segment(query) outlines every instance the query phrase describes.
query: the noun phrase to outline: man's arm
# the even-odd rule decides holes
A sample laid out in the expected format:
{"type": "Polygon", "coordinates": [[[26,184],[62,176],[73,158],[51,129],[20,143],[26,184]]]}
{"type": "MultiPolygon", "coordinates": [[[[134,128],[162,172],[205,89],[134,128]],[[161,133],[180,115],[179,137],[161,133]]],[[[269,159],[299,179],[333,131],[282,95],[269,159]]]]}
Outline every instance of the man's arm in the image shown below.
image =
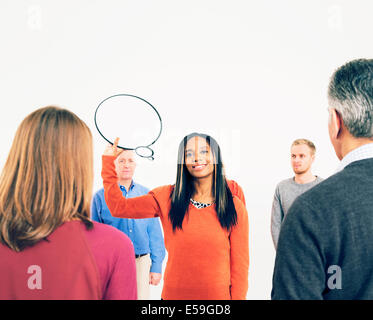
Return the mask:
{"type": "Polygon", "coordinates": [[[312,210],[302,198],[297,198],[291,207],[282,225],[281,232],[279,237],[273,278],[272,299],[287,299],[314,300],[323,299],[323,293],[325,289],[326,278],[325,269],[325,258],[322,252],[321,238],[323,234],[330,232],[328,225],[323,217],[312,210]]]}
{"type": "Polygon", "coordinates": [[[281,203],[279,191],[279,187],[277,185],[275,192],[272,205],[271,222],[271,233],[275,249],[277,249],[277,245],[280,231],[283,218],[284,218],[284,214],[281,203]]]}
{"type": "Polygon", "coordinates": [[[164,241],[160,224],[159,218],[152,218],[148,220],[148,225],[147,229],[149,237],[150,256],[152,263],[150,270],[151,275],[150,276],[150,280],[152,284],[157,285],[161,279],[162,267],[162,263],[165,256],[165,250],[164,241]]]}

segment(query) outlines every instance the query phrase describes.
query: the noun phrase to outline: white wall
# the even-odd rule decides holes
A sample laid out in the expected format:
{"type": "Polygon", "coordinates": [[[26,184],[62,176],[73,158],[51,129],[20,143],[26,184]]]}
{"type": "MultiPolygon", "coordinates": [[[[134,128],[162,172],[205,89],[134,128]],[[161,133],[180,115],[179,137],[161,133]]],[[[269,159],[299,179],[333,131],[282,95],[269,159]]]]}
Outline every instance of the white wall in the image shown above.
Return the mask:
{"type": "MultiPolygon", "coordinates": [[[[164,127],[162,136],[155,146],[156,161],[139,160],[136,180],[150,187],[173,183],[175,178],[177,146],[183,136],[194,131],[208,133],[215,137],[221,145],[229,177],[235,179],[244,189],[250,221],[250,249],[251,255],[249,299],[269,299],[275,253],[270,234],[270,216],[272,199],[275,186],[279,181],[292,175],[289,160],[289,146],[294,139],[304,137],[313,141],[317,148],[317,159],[313,172],[325,178],[333,173],[338,163],[328,139],[326,90],[329,78],[334,69],[349,60],[360,57],[372,57],[373,1],[312,0],[253,1],[189,0],[135,0],[131,1],[99,0],[60,1],[44,0],[0,0],[0,79],[2,116],[0,117],[1,147],[0,165],[3,166],[16,129],[21,120],[34,109],[47,105],[54,104],[68,108],[84,119],[93,131],[95,142],[95,190],[101,186],[100,171],[100,156],[105,144],[94,128],[93,115],[97,104],[107,96],[118,93],[131,93],[149,100],[162,115],[164,127]]],[[[152,289],[152,298],[159,298],[161,287],[152,289]]]]}

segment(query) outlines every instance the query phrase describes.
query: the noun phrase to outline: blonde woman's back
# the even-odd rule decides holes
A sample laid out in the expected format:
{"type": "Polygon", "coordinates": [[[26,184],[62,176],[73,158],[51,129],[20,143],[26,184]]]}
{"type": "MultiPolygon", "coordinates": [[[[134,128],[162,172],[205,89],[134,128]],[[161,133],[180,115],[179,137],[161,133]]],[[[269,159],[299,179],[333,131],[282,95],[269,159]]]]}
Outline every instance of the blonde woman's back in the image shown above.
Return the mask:
{"type": "Polygon", "coordinates": [[[90,218],[90,207],[92,198],[93,166],[92,138],[90,130],[80,118],[68,110],[51,106],[36,110],[26,117],[18,128],[7,160],[0,177],[0,299],[136,299],[136,276],[134,250],[131,242],[124,234],[112,228],[92,222],[90,218]]]}

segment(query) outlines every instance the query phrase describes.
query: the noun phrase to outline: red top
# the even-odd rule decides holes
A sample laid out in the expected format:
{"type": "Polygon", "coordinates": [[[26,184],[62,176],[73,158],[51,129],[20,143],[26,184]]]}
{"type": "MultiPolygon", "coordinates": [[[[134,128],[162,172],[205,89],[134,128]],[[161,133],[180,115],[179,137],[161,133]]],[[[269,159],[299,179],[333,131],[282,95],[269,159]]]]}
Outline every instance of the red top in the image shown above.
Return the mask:
{"type": "Polygon", "coordinates": [[[146,218],[159,216],[162,223],[166,248],[168,252],[168,260],[164,277],[164,285],[162,295],[162,299],[186,299],[213,300],[246,299],[248,284],[249,251],[248,246],[248,215],[244,204],[239,197],[244,201],[242,189],[233,181],[227,182],[234,195],[233,199],[237,214],[237,225],[229,232],[222,228],[219,222],[214,205],[199,210],[190,204],[188,214],[183,221],[182,230],[177,229],[174,233],[169,217],[171,202],[170,196],[173,189],[171,185],[160,187],[151,191],[146,195],[134,198],[126,199],[118,187],[114,163],[115,156],[103,156],[102,176],[104,181],[105,199],[112,215],[116,217],[131,218],[146,218]]]}
{"type": "Polygon", "coordinates": [[[58,300],[108,299],[137,299],[136,274],[133,245],[126,235],[112,227],[94,222],[94,228],[88,231],[81,221],[71,221],[65,223],[55,230],[46,240],[42,240],[33,246],[29,247],[20,252],[16,252],[4,245],[0,244],[0,299],[20,299],[25,300],[44,299],[58,300]]]}

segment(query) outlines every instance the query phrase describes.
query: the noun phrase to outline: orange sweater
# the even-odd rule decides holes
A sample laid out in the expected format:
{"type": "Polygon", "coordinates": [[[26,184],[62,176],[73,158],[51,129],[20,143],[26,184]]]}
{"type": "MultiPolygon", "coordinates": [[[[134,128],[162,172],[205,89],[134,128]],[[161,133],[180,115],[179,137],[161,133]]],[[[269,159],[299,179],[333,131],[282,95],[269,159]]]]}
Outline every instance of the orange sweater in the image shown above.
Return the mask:
{"type": "Polygon", "coordinates": [[[222,228],[217,217],[214,205],[199,210],[190,203],[188,216],[183,221],[182,230],[178,229],[174,232],[168,216],[171,206],[170,196],[173,189],[171,185],[155,188],[146,195],[127,199],[123,196],[118,185],[114,162],[115,157],[109,156],[103,156],[102,176],[105,190],[105,199],[112,216],[126,218],[147,218],[159,216],[161,220],[164,232],[165,246],[168,252],[168,259],[164,277],[164,285],[161,298],[168,300],[172,299],[183,300],[195,299],[202,300],[214,300],[245,299],[248,287],[249,250],[248,245],[248,215],[245,207],[242,189],[233,181],[227,181],[234,197],[233,199],[237,214],[237,225],[229,232],[222,228]]]}

